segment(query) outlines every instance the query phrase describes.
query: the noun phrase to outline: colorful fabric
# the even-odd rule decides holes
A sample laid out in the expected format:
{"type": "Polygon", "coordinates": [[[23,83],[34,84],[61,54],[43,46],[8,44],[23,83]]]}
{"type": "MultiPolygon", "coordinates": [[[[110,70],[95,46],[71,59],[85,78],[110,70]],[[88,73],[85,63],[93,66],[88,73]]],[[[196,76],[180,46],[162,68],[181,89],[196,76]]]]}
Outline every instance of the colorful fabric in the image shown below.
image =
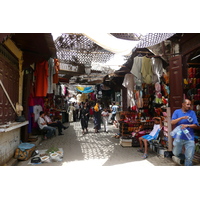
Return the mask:
{"type": "Polygon", "coordinates": [[[82,93],[90,93],[94,91],[92,88],[93,87],[84,87],[86,88],[78,86],[76,87],[77,91],[78,91],[82,93]]]}
{"type": "Polygon", "coordinates": [[[47,81],[48,75],[48,62],[46,61],[42,61],[44,62],[40,62],[36,64],[36,68],[34,74],[36,78],[35,85],[35,96],[40,97],[45,97],[47,95],[48,83],[48,79],[47,81]]]}
{"type": "Polygon", "coordinates": [[[99,111],[99,106],[97,102],[96,105],[94,107],[94,111],[97,112],[99,111]]]}

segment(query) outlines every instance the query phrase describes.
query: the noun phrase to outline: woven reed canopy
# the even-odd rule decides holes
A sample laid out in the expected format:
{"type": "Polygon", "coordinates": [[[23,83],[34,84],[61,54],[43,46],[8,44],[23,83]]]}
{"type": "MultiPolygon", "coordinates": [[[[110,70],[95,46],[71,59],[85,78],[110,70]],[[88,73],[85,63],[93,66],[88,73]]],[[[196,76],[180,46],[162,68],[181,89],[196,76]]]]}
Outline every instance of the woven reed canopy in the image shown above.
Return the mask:
{"type": "MultiPolygon", "coordinates": [[[[57,57],[65,68],[63,72],[65,78],[70,78],[73,76],[79,76],[85,74],[85,69],[89,67],[93,66],[97,63],[102,66],[106,63],[111,60],[118,51],[110,45],[110,48],[102,42],[97,41],[99,38],[93,35],[84,34],[78,33],[64,33],[58,37],[55,41],[55,45],[57,52],[57,57]],[[75,70],[67,70],[69,69],[77,69],[75,70]]],[[[116,38],[131,41],[127,44],[131,45],[132,53],[138,48],[146,48],[154,46],[169,38],[175,34],[173,33],[149,33],[145,34],[135,33],[109,33],[116,38]]],[[[104,72],[101,68],[98,73],[102,73],[104,72]]],[[[127,59],[129,54],[124,54],[127,59]]],[[[109,42],[112,38],[107,38],[109,42]]],[[[122,48],[119,50],[128,50],[122,48]]],[[[123,65],[123,63],[119,63],[118,65],[123,65]]],[[[124,46],[120,42],[121,46],[120,47],[124,46]]],[[[119,42],[114,42],[115,44],[119,42]]],[[[62,68],[61,71],[62,74],[62,68]]]]}
{"type": "Polygon", "coordinates": [[[108,61],[114,54],[104,49],[98,45],[93,42],[85,36],[83,34],[73,33],[66,33],[64,34],[63,34],[55,40],[55,44],[57,51],[57,57],[62,61],[70,64],[79,66],[84,65],[91,65],[92,62],[104,63],[108,61]]]}
{"type": "MultiPolygon", "coordinates": [[[[62,74],[62,77],[66,78],[70,78],[74,76],[79,76],[85,74],[85,67],[93,65],[91,64],[93,63],[104,64],[110,60],[114,55],[115,54],[103,48],[97,44],[95,43],[83,34],[79,33],[64,33],[58,37],[55,41],[55,45],[57,52],[57,57],[60,61],[62,63],[67,64],[69,69],[73,68],[75,66],[77,69],[77,71],[63,70],[63,72],[61,68],[60,74],[62,74]]],[[[117,38],[129,40],[138,40],[138,36],[133,33],[110,33],[117,38]]],[[[90,72],[97,73],[102,73],[102,71],[94,70],[90,72]]],[[[119,63],[122,64],[124,63],[119,63]]]]}

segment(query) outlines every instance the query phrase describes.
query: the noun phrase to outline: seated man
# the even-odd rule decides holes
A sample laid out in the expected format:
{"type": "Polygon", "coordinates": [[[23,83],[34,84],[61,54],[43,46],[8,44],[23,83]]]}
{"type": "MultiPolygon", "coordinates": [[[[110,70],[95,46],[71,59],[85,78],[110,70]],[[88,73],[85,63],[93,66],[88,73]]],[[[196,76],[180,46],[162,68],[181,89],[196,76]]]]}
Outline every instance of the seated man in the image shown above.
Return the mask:
{"type": "Polygon", "coordinates": [[[144,159],[148,157],[147,150],[148,152],[148,141],[155,139],[157,139],[159,133],[162,127],[162,121],[161,117],[154,117],[153,120],[154,120],[154,124],[153,129],[150,133],[150,134],[145,135],[139,138],[140,148],[139,150],[138,148],[138,152],[140,152],[144,153],[142,157],[143,159],[144,157],[144,159]],[[144,144],[144,151],[143,148],[143,142],[144,144]]]}
{"type": "Polygon", "coordinates": [[[45,121],[46,121],[48,126],[54,127],[58,127],[58,130],[59,134],[57,135],[65,135],[63,134],[62,133],[62,129],[64,129],[64,130],[68,128],[69,127],[65,127],[61,122],[62,121],[52,121],[50,117],[49,112],[46,112],[46,115],[44,117],[45,121]]]}
{"type": "Polygon", "coordinates": [[[40,115],[37,122],[38,122],[38,125],[41,130],[47,130],[47,133],[44,137],[44,139],[47,139],[47,137],[52,137],[50,136],[56,135],[56,129],[52,127],[47,126],[47,124],[44,118],[44,112],[42,111],[41,110],[40,115]]]}

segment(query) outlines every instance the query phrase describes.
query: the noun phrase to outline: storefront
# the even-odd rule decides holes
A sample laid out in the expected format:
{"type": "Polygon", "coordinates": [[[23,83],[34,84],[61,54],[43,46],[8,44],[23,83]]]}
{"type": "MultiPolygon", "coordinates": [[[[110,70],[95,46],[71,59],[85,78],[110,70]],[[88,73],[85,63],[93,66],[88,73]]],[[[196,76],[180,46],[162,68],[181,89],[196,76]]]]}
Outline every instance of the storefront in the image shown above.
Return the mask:
{"type": "MultiPolygon", "coordinates": [[[[134,132],[142,125],[143,134],[148,134],[151,130],[153,126],[152,118],[156,116],[162,116],[163,120],[164,126],[162,137],[160,137],[160,147],[164,148],[168,150],[168,121],[167,115],[169,94],[168,77],[167,68],[166,70],[167,64],[160,56],[156,56],[147,49],[137,49],[133,53],[131,58],[125,63],[121,69],[115,72],[117,77],[122,77],[121,87],[122,105],[122,111],[119,112],[120,116],[119,125],[120,123],[119,130],[122,139],[131,139],[134,132]]],[[[139,143],[130,144],[128,145],[138,146],[139,143]]]]}
{"type": "MultiPolygon", "coordinates": [[[[1,106],[0,125],[1,123],[0,134],[1,139],[0,146],[2,147],[0,150],[0,165],[5,165],[13,156],[15,150],[22,140],[22,142],[28,141],[30,134],[28,127],[31,123],[29,112],[29,98],[32,91],[33,82],[34,76],[33,76],[35,68],[32,65],[32,64],[43,61],[56,56],[55,49],[51,34],[44,34],[40,33],[36,34],[22,33],[16,34],[1,34],[0,53],[1,83],[1,106]],[[18,120],[21,117],[23,119],[20,123],[18,120]],[[21,110],[17,110],[17,106],[18,104],[21,110]]],[[[42,88],[43,85],[39,86],[42,88]]]]}
{"type": "MultiPolygon", "coordinates": [[[[170,99],[171,114],[176,109],[181,107],[182,101],[185,97],[186,98],[190,99],[192,103],[192,108],[196,113],[199,123],[200,121],[200,92],[199,88],[200,78],[199,74],[200,60],[199,54],[200,50],[200,34],[194,33],[183,34],[179,40],[180,50],[180,54],[170,59],[170,99]]],[[[195,143],[196,145],[194,158],[193,163],[200,163],[200,150],[199,152],[200,131],[198,128],[195,132],[195,143]]]]}

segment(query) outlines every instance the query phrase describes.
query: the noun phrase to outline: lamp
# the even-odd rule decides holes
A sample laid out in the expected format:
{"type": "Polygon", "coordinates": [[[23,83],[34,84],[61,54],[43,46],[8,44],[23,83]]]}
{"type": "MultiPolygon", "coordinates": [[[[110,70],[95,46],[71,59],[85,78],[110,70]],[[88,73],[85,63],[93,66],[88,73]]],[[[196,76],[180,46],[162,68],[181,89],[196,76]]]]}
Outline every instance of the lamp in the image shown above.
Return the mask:
{"type": "Polygon", "coordinates": [[[85,65],[85,72],[88,76],[91,72],[91,66],[89,65],[85,65]]]}

